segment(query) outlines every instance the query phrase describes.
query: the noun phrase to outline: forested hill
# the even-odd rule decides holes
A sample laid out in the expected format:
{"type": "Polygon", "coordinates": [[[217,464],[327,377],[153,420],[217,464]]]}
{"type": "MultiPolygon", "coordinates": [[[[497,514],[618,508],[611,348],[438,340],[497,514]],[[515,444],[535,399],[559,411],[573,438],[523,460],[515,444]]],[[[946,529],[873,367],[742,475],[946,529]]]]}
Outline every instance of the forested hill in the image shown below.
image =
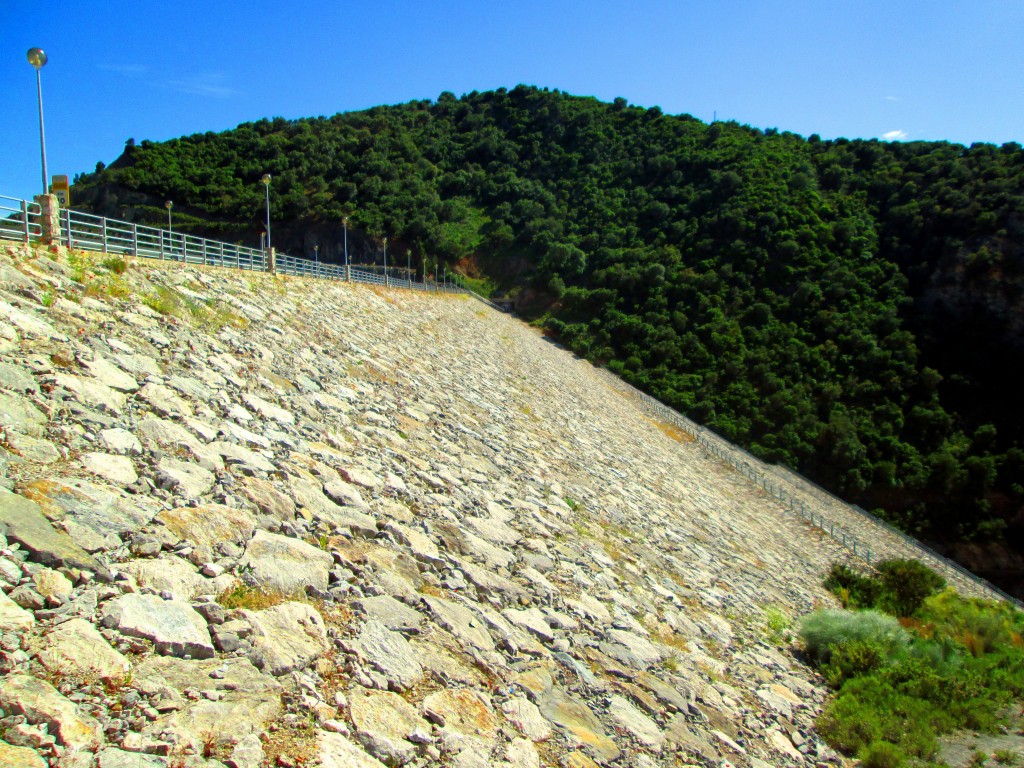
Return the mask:
{"type": "Polygon", "coordinates": [[[522,86],[312,119],[257,121],[220,134],[206,133],[161,143],[130,141],[122,158],[76,180],[72,196],[79,206],[117,216],[162,221],[164,199],[173,199],[176,226],[257,242],[265,202],[260,176],[270,172],[274,244],[288,251],[340,260],[341,218],[348,213],[352,248],[364,259],[384,235],[401,265],[453,268],[516,298],[519,311],[541,322],[568,346],[757,453],[792,466],[820,483],[924,536],[948,542],[1001,535],[1024,550],[1024,421],[1017,393],[1024,364],[1022,246],[1024,231],[1024,153],[1018,144],[965,146],[939,142],[829,141],[729,123],[705,124],[691,117],[522,86]]]}

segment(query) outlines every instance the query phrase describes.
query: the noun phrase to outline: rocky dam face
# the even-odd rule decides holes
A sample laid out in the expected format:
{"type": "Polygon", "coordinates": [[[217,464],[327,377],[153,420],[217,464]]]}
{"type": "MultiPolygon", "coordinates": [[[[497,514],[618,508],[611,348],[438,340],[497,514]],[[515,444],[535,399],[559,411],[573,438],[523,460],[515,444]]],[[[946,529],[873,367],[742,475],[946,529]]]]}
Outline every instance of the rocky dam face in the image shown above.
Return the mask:
{"type": "Polygon", "coordinates": [[[813,766],[841,761],[812,728],[828,691],[801,659],[787,627],[817,604],[832,604],[820,581],[831,563],[850,554],[676,428],[645,415],[638,401],[589,364],[545,340],[536,330],[473,299],[221,269],[6,246],[0,257],[0,765],[86,768],[310,766],[752,766],[813,766]]]}

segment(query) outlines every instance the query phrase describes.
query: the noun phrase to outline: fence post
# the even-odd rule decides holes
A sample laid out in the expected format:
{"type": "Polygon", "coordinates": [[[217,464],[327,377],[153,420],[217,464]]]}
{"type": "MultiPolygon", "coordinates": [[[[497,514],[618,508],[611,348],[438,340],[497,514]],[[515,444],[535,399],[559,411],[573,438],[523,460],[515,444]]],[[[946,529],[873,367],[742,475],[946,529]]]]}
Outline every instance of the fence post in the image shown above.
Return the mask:
{"type": "Polygon", "coordinates": [[[35,195],[34,200],[40,207],[40,222],[41,242],[47,245],[60,245],[61,239],[60,209],[56,196],[51,194],[35,195]]]}
{"type": "Polygon", "coordinates": [[[69,250],[73,248],[73,232],[71,220],[71,209],[65,209],[65,218],[67,233],[68,246],[69,250]]]}
{"type": "Polygon", "coordinates": [[[276,273],[276,249],[272,247],[267,250],[267,255],[268,259],[267,264],[267,271],[271,273],[276,273]]]}
{"type": "Polygon", "coordinates": [[[30,225],[28,203],[26,200],[21,200],[21,204],[23,228],[24,243],[29,243],[30,239],[30,225]]]}
{"type": "Polygon", "coordinates": [[[104,254],[108,253],[108,244],[107,240],[108,236],[107,225],[107,218],[103,217],[101,220],[101,229],[102,251],[104,254]]]}
{"type": "Polygon", "coordinates": [[[133,222],[131,226],[132,240],[132,251],[133,257],[138,258],[138,237],[137,224],[133,222]]]}

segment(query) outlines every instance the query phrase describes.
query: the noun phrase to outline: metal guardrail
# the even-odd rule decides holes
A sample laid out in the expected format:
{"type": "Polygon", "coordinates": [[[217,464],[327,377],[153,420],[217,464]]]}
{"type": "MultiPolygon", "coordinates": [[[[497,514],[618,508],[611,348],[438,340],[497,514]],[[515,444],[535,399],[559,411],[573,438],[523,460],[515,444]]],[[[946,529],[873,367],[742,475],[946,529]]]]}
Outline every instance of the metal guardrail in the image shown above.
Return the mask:
{"type": "Polygon", "coordinates": [[[61,228],[61,243],[67,247],[98,252],[171,260],[186,263],[261,271],[266,270],[266,259],[262,251],[244,246],[206,239],[182,232],[175,232],[106,218],[70,209],[63,209],[60,214],[61,228]]]}
{"type": "MultiPolygon", "coordinates": [[[[874,549],[859,536],[806,503],[791,491],[787,492],[782,480],[771,478],[757,468],[764,465],[761,460],[632,386],[605,369],[598,369],[619,389],[637,397],[648,412],[690,434],[706,452],[732,465],[736,470],[773,496],[789,510],[832,538],[870,565],[875,558],[874,549]]],[[[938,553],[911,536],[897,529],[858,506],[847,503],[786,467],[795,487],[806,486],[803,490],[812,489],[819,495],[855,515],[870,526],[895,536],[908,547],[920,553],[951,575],[989,597],[1004,600],[1024,609],[1024,603],[984,579],[938,553]]]]}
{"type": "MultiPolygon", "coordinates": [[[[203,238],[183,232],[176,232],[108,218],[64,208],[60,213],[60,243],[70,248],[124,256],[128,255],[174,261],[190,264],[227,267],[268,272],[269,258],[263,250],[203,238]]],[[[406,270],[389,270],[369,265],[343,266],[277,253],[273,270],[279,274],[328,279],[395,288],[444,293],[469,293],[465,289],[452,283],[438,283],[427,280],[416,282],[409,277],[406,270]]],[[[28,241],[42,236],[41,205],[16,198],[0,196],[0,214],[6,211],[10,215],[0,219],[0,239],[28,241]]]]}
{"type": "Polygon", "coordinates": [[[41,207],[38,203],[0,195],[0,239],[18,240],[26,243],[41,236],[41,225],[40,221],[41,207]]]}

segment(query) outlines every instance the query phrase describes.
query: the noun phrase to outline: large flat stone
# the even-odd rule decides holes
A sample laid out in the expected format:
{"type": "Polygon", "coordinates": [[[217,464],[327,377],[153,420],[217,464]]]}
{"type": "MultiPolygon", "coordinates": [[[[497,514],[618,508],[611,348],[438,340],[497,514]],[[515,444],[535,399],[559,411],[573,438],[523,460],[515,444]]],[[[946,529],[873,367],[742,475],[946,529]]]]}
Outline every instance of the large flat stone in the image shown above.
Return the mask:
{"type": "Polygon", "coordinates": [[[347,643],[349,649],[387,678],[390,686],[396,690],[405,690],[413,686],[423,678],[423,669],[417,660],[415,651],[401,634],[390,630],[383,624],[371,618],[362,628],[358,636],[347,643]]]}
{"type": "Polygon", "coordinates": [[[23,492],[39,504],[44,515],[51,520],[57,520],[71,529],[71,523],[80,528],[86,528],[99,538],[115,535],[132,533],[149,523],[160,509],[158,501],[142,495],[127,495],[122,491],[77,477],[58,476],[37,481],[28,485],[23,492]]]}
{"type": "Polygon", "coordinates": [[[33,614],[19,606],[8,597],[6,593],[0,592],[0,632],[21,632],[33,628],[35,621],[33,614]]]}
{"type": "Polygon", "coordinates": [[[387,768],[384,763],[369,755],[361,748],[340,734],[321,730],[317,736],[318,740],[319,758],[321,768],[387,768]]]}
{"type": "Polygon", "coordinates": [[[44,681],[24,674],[16,674],[0,679],[0,708],[9,714],[21,714],[32,724],[44,724],[60,745],[75,749],[91,749],[100,743],[101,731],[98,722],[79,711],[75,704],[58,692],[56,688],[44,681]]]}
{"type": "Polygon", "coordinates": [[[389,766],[403,765],[414,759],[417,753],[416,745],[408,739],[415,733],[430,735],[430,724],[420,717],[415,708],[396,693],[357,688],[349,696],[350,712],[358,740],[369,753],[389,766]]]}
{"type": "Polygon", "coordinates": [[[158,653],[180,657],[185,656],[198,659],[213,657],[214,650],[205,619],[188,604],[174,600],[165,601],[155,595],[127,594],[109,601],[103,608],[103,624],[129,636],[142,638],[153,641],[158,653]]]}
{"type": "Polygon", "coordinates": [[[248,569],[252,577],[257,583],[288,594],[300,593],[308,585],[320,590],[327,589],[330,570],[333,566],[333,557],[328,553],[300,540],[258,530],[255,535],[247,544],[242,562],[243,567],[248,569]]]}
{"type": "Polygon", "coordinates": [[[50,672],[86,682],[98,680],[113,683],[123,683],[130,668],[129,660],[113,648],[91,623],[83,619],[73,619],[60,625],[41,639],[35,653],[45,668],[50,672]]]}
{"type": "Polygon", "coordinates": [[[20,395],[8,392],[0,391],[0,426],[35,437],[41,436],[47,420],[44,414],[31,403],[27,398],[20,395]]]}
{"type": "Polygon", "coordinates": [[[318,612],[309,604],[291,601],[258,612],[246,611],[245,615],[251,624],[253,631],[250,641],[253,647],[249,657],[257,668],[275,676],[279,676],[306,667],[327,650],[328,643],[324,621],[318,612]]]}
{"type": "Polygon", "coordinates": [[[467,643],[480,650],[489,651],[494,649],[494,642],[484,625],[484,620],[464,606],[445,599],[431,596],[424,596],[423,600],[442,626],[462,641],[467,643]]]}
{"type": "Polygon", "coordinates": [[[606,733],[599,719],[585,703],[568,695],[558,689],[554,689],[541,699],[539,707],[541,712],[549,721],[570,733],[602,760],[613,761],[618,757],[620,750],[606,733]]]}
{"type": "Polygon", "coordinates": [[[0,740],[0,764],[6,768],[46,768],[47,764],[36,750],[27,747],[13,746],[0,740]]]}
{"type": "Polygon", "coordinates": [[[249,541],[256,527],[255,518],[249,510],[217,504],[203,504],[192,507],[179,507],[161,512],[156,519],[181,540],[212,549],[222,542],[232,542],[241,544],[249,541]]]}
{"type": "Polygon", "coordinates": [[[152,655],[143,660],[133,672],[133,685],[147,697],[171,695],[173,707],[146,727],[144,733],[153,737],[169,732],[175,735],[180,743],[191,745],[201,752],[211,735],[216,744],[227,745],[263,731],[268,723],[278,718],[282,711],[281,695],[282,687],[273,677],[259,672],[247,658],[188,660],[152,655]],[[188,689],[213,693],[193,700],[177,694],[188,689]]]}
{"type": "Polygon", "coordinates": [[[29,552],[35,561],[53,567],[64,567],[90,572],[104,580],[110,580],[110,574],[104,566],[75,543],[68,535],[58,532],[43,515],[38,504],[0,486],[0,532],[10,540],[18,542],[29,552]]]}

